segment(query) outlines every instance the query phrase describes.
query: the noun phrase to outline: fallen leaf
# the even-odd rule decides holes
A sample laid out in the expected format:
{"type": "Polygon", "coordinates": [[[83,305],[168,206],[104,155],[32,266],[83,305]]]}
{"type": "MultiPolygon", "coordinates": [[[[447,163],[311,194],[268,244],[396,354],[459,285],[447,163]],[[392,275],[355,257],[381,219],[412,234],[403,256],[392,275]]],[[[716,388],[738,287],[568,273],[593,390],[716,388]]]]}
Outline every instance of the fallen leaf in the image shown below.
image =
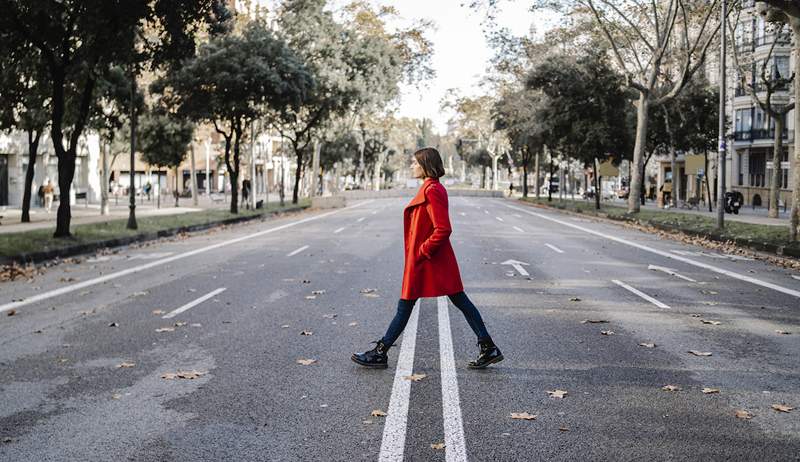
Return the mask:
{"type": "Polygon", "coordinates": [[[281,328],[288,328],[291,326],[287,325],[282,325],[281,328]]]}
{"type": "Polygon", "coordinates": [[[358,322],[353,321],[355,322],[351,322],[347,325],[350,326],[358,326],[358,322]]]}
{"type": "Polygon", "coordinates": [[[298,364],[305,365],[305,366],[313,364],[317,362],[317,360],[315,359],[297,359],[296,361],[298,364]]]}
{"type": "Polygon", "coordinates": [[[304,330],[305,331],[301,331],[300,334],[302,336],[309,336],[313,335],[313,333],[312,331],[308,331],[304,330]]]}
{"type": "Polygon", "coordinates": [[[116,322],[111,322],[110,324],[109,322],[109,327],[117,327],[120,325],[116,322]]]}
{"type": "Polygon", "coordinates": [[[141,291],[137,292],[134,292],[132,295],[132,297],[139,297],[148,295],[148,292],[146,291],[141,291]]]}
{"type": "Polygon", "coordinates": [[[7,311],[7,316],[14,316],[16,314],[16,310],[14,309],[7,311]]]}
{"type": "Polygon", "coordinates": [[[569,301],[576,302],[578,302],[582,300],[578,297],[573,297],[569,299],[569,301]]]}
{"type": "Polygon", "coordinates": [[[559,431],[564,432],[570,431],[569,430],[569,428],[565,426],[563,426],[559,428],[559,431]]]}
{"type": "Polygon", "coordinates": [[[587,319],[580,322],[584,324],[589,323],[607,323],[610,321],[606,320],[601,320],[587,319]]]}
{"type": "Polygon", "coordinates": [[[698,318],[702,316],[699,314],[692,314],[689,316],[696,318],[698,318]]]}
{"type": "Polygon", "coordinates": [[[328,319],[333,319],[337,317],[338,315],[333,313],[331,314],[327,314],[323,315],[323,318],[328,319]]]}
{"type": "Polygon", "coordinates": [[[427,374],[413,374],[411,375],[402,377],[406,380],[415,381],[413,382],[418,382],[422,380],[427,377],[427,374]]]}
{"type": "Polygon", "coordinates": [[[671,392],[676,391],[680,391],[681,389],[681,387],[676,385],[666,385],[662,387],[662,390],[671,392]]]}
{"type": "Polygon", "coordinates": [[[135,366],[135,363],[129,362],[122,362],[115,367],[118,368],[131,368],[135,366]]]}
{"type": "Polygon", "coordinates": [[[189,371],[178,371],[175,373],[168,373],[162,374],[162,378],[166,379],[171,380],[178,378],[183,379],[194,379],[206,374],[208,372],[204,372],[193,370],[189,371]]]}
{"type": "Polygon", "coordinates": [[[122,395],[117,393],[113,394],[112,395],[112,399],[118,400],[121,399],[122,395]]]}
{"type": "Polygon", "coordinates": [[[360,293],[363,294],[373,293],[377,291],[377,289],[371,288],[365,288],[360,290],[360,293]]]}
{"type": "Polygon", "coordinates": [[[432,449],[437,450],[441,450],[445,448],[445,443],[441,442],[439,443],[433,443],[430,445],[432,449]]]}
{"type": "Polygon", "coordinates": [[[601,334],[607,336],[614,335],[616,334],[612,331],[608,330],[604,331],[601,331],[601,334]]]}
{"type": "Polygon", "coordinates": [[[557,390],[547,391],[551,398],[558,398],[560,399],[569,393],[567,391],[561,390],[555,389],[557,390]]]}
{"type": "Polygon", "coordinates": [[[314,295],[319,295],[324,294],[327,292],[324,290],[313,290],[311,293],[314,295]]]}
{"type": "Polygon", "coordinates": [[[374,422],[371,420],[363,420],[362,423],[365,424],[371,424],[374,422]]]}
{"type": "Polygon", "coordinates": [[[509,416],[513,419],[524,420],[535,420],[537,417],[537,415],[533,415],[526,412],[516,413],[512,412],[509,416]]]}
{"type": "Polygon", "coordinates": [[[775,411],[787,413],[793,410],[794,408],[790,406],[783,404],[772,404],[772,409],[777,410],[775,411]]]}
{"type": "Polygon", "coordinates": [[[705,357],[712,356],[712,352],[705,352],[694,350],[689,350],[688,352],[693,355],[698,356],[705,357]]]}
{"type": "Polygon", "coordinates": [[[734,414],[736,418],[747,420],[751,419],[755,416],[754,415],[748,411],[744,410],[736,410],[734,414]]]}
{"type": "Polygon", "coordinates": [[[780,330],[776,330],[775,332],[780,335],[790,335],[791,333],[792,332],[780,330]]]}
{"type": "Polygon", "coordinates": [[[639,347],[640,346],[647,348],[655,348],[656,346],[656,344],[654,343],[639,343],[639,347]]]}
{"type": "Polygon", "coordinates": [[[155,330],[157,333],[168,332],[172,332],[176,329],[173,327],[161,327],[163,328],[158,328],[155,330]]]}
{"type": "Polygon", "coordinates": [[[379,298],[380,296],[378,294],[374,293],[367,293],[362,295],[366,296],[364,297],[373,298],[379,298]]]}
{"type": "Polygon", "coordinates": [[[701,322],[704,324],[716,325],[720,325],[722,323],[719,321],[709,320],[701,319],[701,322]]]}
{"type": "Polygon", "coordinates": [[[713,290],[703,289],[702,291],[701,289],[701,293],[709,295],[718,295],[718,292],[713,290]]]}
{"type": "Polygon", "coordinates": [[[383,411],[379,409],[376,409],[372,411],[370,415],[373,417],[383,417],[387,416],[386,412],[383,411]]]}
{"type": "Polygon", "coordinates": [[[161,315],[165,313],[165,311],[164,310],[156,309],[158,310],[153,310],[152,313],[154,315],[161,315]]]}
{"type": "Polygon", "coordinates": [[[716,388],[705,387],[702,389],[702,393],[707,394],[716,394],[720,392],[720,390],[716,388]]]}
{"type": "Polygon", "coordinates": [[[316,299],[316,295],[308,295],[304,297],[306,298],[304,299],[316,299]]]}
{"type": "Polygon", "coordinates": [[[175,328],[176,327],[182,327],[187,325],[187,322],[182,322],[178,321],[174,323],[175,328]]]}

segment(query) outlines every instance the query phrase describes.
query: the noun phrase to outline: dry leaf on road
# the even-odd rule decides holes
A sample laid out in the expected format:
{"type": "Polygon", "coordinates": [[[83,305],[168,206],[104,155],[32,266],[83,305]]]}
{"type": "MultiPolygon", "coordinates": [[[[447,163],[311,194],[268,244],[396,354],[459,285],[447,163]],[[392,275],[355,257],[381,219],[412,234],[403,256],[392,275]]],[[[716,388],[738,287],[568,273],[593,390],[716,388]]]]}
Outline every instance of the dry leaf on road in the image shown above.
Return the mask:
{"type": "Polygon", "coordinates": [[[123,362],[117,365],[116,364],[116,368],[131,368],[135,366],[135,363],[131,362],[123,362]]]}
{"type": "Polygon", "coordinates": [[[747,420],[751,419],[755,416],[754,415],[748,411],[744,410],[736,410],[734,414],[736,418],[747,420]]]}
{"type": "Polygon", "coordinates": [[[573,297],[569,299],[569,300],[573,302],[578,302],[582,300],[578,297],[573,297]]]}
{"type": "Polygon", "coordinates": [[[112,327],[117,327],[120,325],[116,322],[112,322],[107,326],[112,327]]]}
{"type": "Polygon", "coordinates": [[[328,319],[333,319],[337,317],[339,315],[331,313],[333,314],[327,314],[323,315],[323,318],[328,319]]]}
{"type": "Polygon", "coordinates": [[[161,315],[165,313],[165,311],[160,309],[155,309],[157,310],[153,310],[152,313],[154,315],[161,315]]]}
{"type": "Polygon", "coordinates": [[[326,293],[326,290],[313,290],[311,293],[311,294],[316,295],[321,295],[326,293]]]}
{"type": "Polygon", "coordinates": [[[718,292],[713,290],[704,289],[700,291],[702,292],[701,293],[708,295],[718,295],[718,292]]]}
{"type": "Polygon", "coordinates": [[[707,394],[716,394],[720,392],[720,390],[716,388],[706,387],[705,386],[702,390],[702,393],[707,394]]]}
{"type": "Polygon", "coordinates": [[[365,297],[372,298],[379,298],[380,296],[376,293],[366,293],[362,295],[365,297]]]}
{"type": "Polygon", "coordinates": [[[608,330],[603,330],[605,331],[601,331],[601,334],[606,336],[615,335],[615,332],[608,330]]]}
{"type": "Polygon", "coordinates": [[[681,387],[676,385],[666,385],[662,387],[662,390],[671,392],[676,391],[680,391],[681,389],[681,387]]]}
{"type": "Polygon", "coordinates": [[[358,326],[358,322],[354,321],[352,322],[351,322],[347,325],[352,327],[354,326],[358,326]]]}
{"type": "Polygon", "coordinates": [[[193,370],[189,371],[178,371],[175,373],[164,373],[161,377],[165,379],[172,380],[177,378],[182,379],[195,379],[201,376],[206,374],[208,372],[204,372],[193,370]]]}
{"type": "Polygon", "coordinates": [[[376,409],[372,411],[370,415],[373,417],[383,417],[387,416],[387,413],[379,409],[376,409]]]}
{"type": "Polygon", "coordinates": [[[776,330],[775,332],[780,335],[790,335],[791,333],[792,332],[780,330],[776,330]]]}
{"type": "Polygon", "coordinates": [[[316,299],[316,295],[308,295],[304,297],[306,298],[304,299],[316,299]]]}
{"type": "Polygon", "coordinates": [[[533,415],[526,412],[516,413],[512,412],[510,415],[511,419],[526,420],[535,420],[537,417],[537,415],[533,415]]]}
{"type": "Polygon", "coordinates": [[[445,443],[441,442],[439,443],[433,443],[430,445],[432,449],[437,450],[441,450],[445,448],[445,443]]]}
{"type": "Polygon", "coordinates": [[[551,391],[546,391],[550,396],[552,398],[556,398],[560,399],[569,393],[567,391],[563,390],[556,389],[551,391]]]}
{"type": "Polygon", "coordinates": [[[418,382],[422,380],[427,377],[427,374],[413,374],[411,375],[402,377],[406,380],[415,381],[413,382],[418,382]]]}
{"type": "Polygon", "coordinates": [[[719,325],[722,323],[719,321],[709,320],[701,319],[701,322],[704,324],[715,325],[719,325]]]}
{"type": "Polygon", "coordinates": [[[590,323],[607,323],[610,321],[606,320],[599,320],[591,319],[587,319],[580,322],[583,324],[590,323]]]}
{"type": "Polygon", "coordinates": [[[779,412],[782,412],[787,413],[793,410],[794,408],[790,406],[783,404],[772,404],[771,408],[779,412]]]}
{"type": "Polygon", "coordinates": [[[175,328],[176,327],[182,327],[188,324],[186,323],[188,322],[182,322],[178,321],[174,323],[175,328]]]}
{"type": "Polygon", "coordinates": [[[304,330],[300,332],[301,337],[302,336],[309,336],[313,335],[313,333],[312,331],[308,331],[304,330]]]}
{"type": "Polygon", "coordinates": [[[16,310],[14,309],[7,311],[7,316],[14,316],[16,314],[16,310]]]}
{"type": "Polygon", "coordinates": [[[283,325],[282,324],[281,328],[287,328],[291,327],[287,324],[283,325]]]}
{"type": "Polygon", "coordinates": [[[163,328],[158,328],[155,330],[157,333],[166,332],[172,332],[176,329],[173,327],[161,327],[163,328]]]}
{"type": "Polygon", "coordinates": [[[296,363],[307,366],[313,364],[317,362],[317,360],[315,359],[298,359],[297,358],[296,363]]]}
{"type": "Polygon", "coordinates": [[[656,346],[656,344],[654,343],[639,343],[639,347],[640,346],[647,348],[655,348],[656,346]]]}
{"type": "Polygon", "coordinates": [[[695,350],[689,350],[688,352],[693,355],[703,357],[713,356],[711,352],[706,352],[695,350]]]}
{"type": "Polygon", "coordinates": [[[377,289],[371,288],[363,288],[365,289],[361,289],[360,292],[362,294],[366,294],[373,293],[377,291],[377,289]]]}

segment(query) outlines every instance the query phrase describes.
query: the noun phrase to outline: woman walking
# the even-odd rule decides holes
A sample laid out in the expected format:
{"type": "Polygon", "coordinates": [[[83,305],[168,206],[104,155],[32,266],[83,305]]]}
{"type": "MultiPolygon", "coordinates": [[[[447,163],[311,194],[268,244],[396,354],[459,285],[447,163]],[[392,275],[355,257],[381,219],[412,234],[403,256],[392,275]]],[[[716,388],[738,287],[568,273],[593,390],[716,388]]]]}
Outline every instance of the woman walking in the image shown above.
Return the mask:
{"type": "Polygon", "coordinates": [[[449,239],[452,229],[449,221],[447,192],[438,179],[445,174],[440,155],[435,148],[422,148],[414,153],[411,166],[413,177],[425,179],[418,192],[404,210],[405,266],[401,294],[395,315],[384,337],[376,342],[376,347],[366,352],[353,354],[351,360],[363,366],[373,368],[386,368],[388,364],[387,352],[405,328],[417,299],[423,297],[435,297],[447,295],[452,303],[459,308],[477,337],[480,350],[478,357],[467,364],[469,368],[480,369],[503,360],[503,356],[489,335],[479,312],[464,292],[455,255],[449,239]]]}

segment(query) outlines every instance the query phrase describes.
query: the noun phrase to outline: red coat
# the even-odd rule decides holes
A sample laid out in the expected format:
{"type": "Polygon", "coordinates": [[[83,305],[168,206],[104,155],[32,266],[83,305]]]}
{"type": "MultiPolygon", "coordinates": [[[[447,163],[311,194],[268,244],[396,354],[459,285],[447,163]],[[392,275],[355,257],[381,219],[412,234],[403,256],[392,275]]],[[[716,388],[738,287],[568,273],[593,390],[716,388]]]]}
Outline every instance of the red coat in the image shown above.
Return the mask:
{"type": "Polygon", "coordinates": [[[413,299],[454,294],[463,291],[463,287],[457,262],[449,237],[452,231],[448,211],[448,199],[446,190],[437,179],[427,178],[415,196],[404,210],[405,266],[401,294],[401,299],[413,299]]]}

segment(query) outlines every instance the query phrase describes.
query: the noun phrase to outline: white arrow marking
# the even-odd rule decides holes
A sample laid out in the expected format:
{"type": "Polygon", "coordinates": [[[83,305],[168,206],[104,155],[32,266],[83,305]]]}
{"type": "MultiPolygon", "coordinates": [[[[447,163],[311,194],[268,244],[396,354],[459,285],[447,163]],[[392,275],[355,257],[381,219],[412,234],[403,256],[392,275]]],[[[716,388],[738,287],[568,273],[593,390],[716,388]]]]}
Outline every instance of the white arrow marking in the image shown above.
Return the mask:
{"type": "Polygon", "coordinates": [[[678,274],[675,270],[665,267],[653,265],[652,264],[648,266],[648,270],[660,271],[687,281],[690,282],[697,282],[697,281],[689,277],[678,274]]]}
{"type": "Polygon", "coordinates": [[[509,265],[513,266],[515,270],[516,270],[523,276],[529,276],[529,273],[521,266],[524,265],[528,266],[529,264],[527,263],[511,259],[505,261],[500,264],[505,265],[509,265]]]}

